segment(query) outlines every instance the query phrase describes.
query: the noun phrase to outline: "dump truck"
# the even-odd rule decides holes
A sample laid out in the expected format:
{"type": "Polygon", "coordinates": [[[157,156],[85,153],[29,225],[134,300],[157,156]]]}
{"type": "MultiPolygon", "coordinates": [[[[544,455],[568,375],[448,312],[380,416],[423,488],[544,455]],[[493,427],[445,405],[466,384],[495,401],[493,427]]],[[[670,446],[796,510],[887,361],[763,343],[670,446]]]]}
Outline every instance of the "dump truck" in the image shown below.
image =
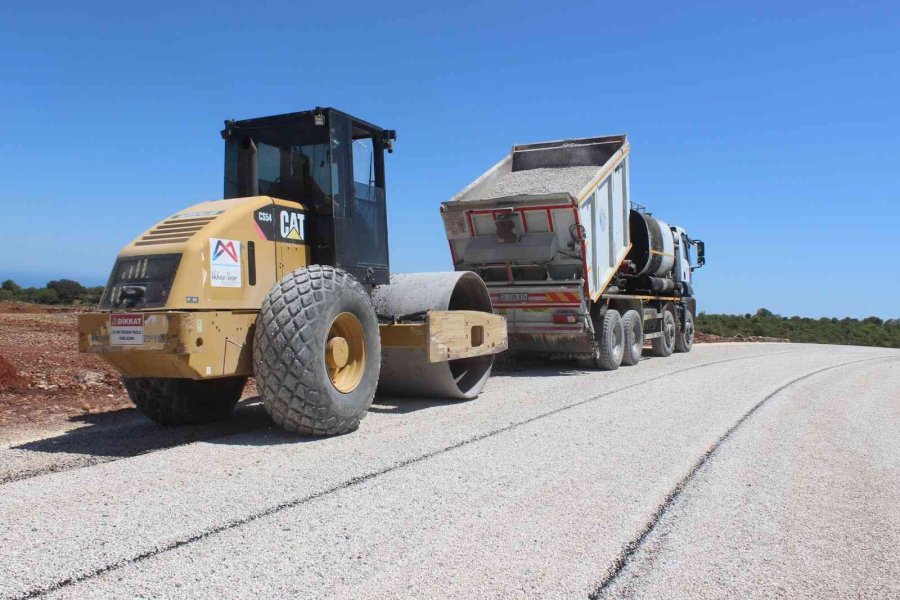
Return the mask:
{"type": "Polygon", "coordinates": [[[454,269],[479,274],[487,284],[495,311],[507,318],[510,357],[563,357],[576,359],[593,367],[610,370],[639,362],[647,340],[654,355],[663,356],[692,350],[696,309],[692,272],[705,263],[705,243],[691,238],[682,227],[672,227],[631,200],[629,184],[629,143],[625,134],[513,146],[512,152],[440,207],[454,269]]]}
{"type": "Polygon", "coordinates": [[[121,372],[128,395],[141,412],[162,424],[202,423],[229,416],[249,377],[254,374],[263,405],[276,423],[289,430],[313,435],[338,434],[356,429],[378,390],[393,395],[466,399],[477,397],[489,376],[494,355],[507,347],[505,318],[494,314],[484,281],[472,272],[390,274],[386,210],[385,152],[391,153],[397,134],[335,109],[318,107],[312,110],[225,123],[224,199],[199,203],[172,214],[136,237],[117,256],[97,313],[79,315],[79,349],[102,357],[121,372]]]}

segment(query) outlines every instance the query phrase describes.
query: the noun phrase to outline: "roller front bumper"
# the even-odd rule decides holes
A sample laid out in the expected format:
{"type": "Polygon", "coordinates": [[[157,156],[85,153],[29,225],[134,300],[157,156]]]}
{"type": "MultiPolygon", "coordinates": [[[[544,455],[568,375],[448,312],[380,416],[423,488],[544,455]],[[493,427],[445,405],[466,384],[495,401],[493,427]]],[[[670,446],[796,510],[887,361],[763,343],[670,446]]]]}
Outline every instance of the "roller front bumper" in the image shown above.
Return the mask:
{"type": "Polygon", "coordinates": [[[252,331],[257,312],[209,311],[187,312],[152,312],[107,312],[83,314],[78,316],[79,351],[99,355],[127,377],[172,377],[203,379],[230,376],[247,376],[252,374],[252,331]]]}

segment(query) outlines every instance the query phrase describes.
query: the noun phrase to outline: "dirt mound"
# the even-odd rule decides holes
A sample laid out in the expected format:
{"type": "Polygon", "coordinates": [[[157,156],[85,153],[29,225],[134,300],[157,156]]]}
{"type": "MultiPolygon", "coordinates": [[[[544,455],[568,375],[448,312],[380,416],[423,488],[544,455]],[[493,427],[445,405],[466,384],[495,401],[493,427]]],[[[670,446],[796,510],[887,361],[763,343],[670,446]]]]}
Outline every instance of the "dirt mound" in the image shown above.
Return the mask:
{"type": "Polygon", "coordinates": [[[51,314],[92,312],[97,310],[96,305],[56,305],[50,306],[24,302],[16,301],[2,301],[0,304],[0,313],[25,314],[51,314]]]}
{"type": "Polygon", "coordinates": [[[45,307],[40,305],[15,301],[5,301],[0,303],[0,313],[18,313],[41,314],[46,314],[49,310],[45,307]]]}
{"type": "MultiPolygon", "coordinates": [[[[45,423],[73,418],[81,418],[87,413],[103,413],[132,407],[118,372],[97,355],[78,353],[77,313],[85,309],[60,311],[50,308],[3,301],[0,305],[0,428],[28,423],[45,423]]],[[[257,394],[252,383],[245,387],[244,397],[257,394]]]]}
{"type": "Polygon", "coordinates": [[[96,355],[79,354],[77,350],[77,314],[67,311],[60,312],[46,307],[8,302],[0,303],[0,357],[4,358],[0,371],[7,372],[11,366],[16,382],[8,385],[9,376],[0,375],[0,427],[65,418],[91,412],[105,412],[130,406],[118,373],[96,355]]]}
{"type": "Polygon", "coordinates": [[[695,334],[695,341],[699,343],[741,342],[772,342],[789,343],[790,339],[761,336],[747,336],[739,335],[732,337],[726,337],[713,334],[704,333],[697,331],[695,334]]]}
{"type": "Polygon", "coordinates": [[[14,366],[4,357],[0,355],[0,389],[5,390],[10,390],[18,388],[24,385],[24,381],[18,374],[14,366]]]}

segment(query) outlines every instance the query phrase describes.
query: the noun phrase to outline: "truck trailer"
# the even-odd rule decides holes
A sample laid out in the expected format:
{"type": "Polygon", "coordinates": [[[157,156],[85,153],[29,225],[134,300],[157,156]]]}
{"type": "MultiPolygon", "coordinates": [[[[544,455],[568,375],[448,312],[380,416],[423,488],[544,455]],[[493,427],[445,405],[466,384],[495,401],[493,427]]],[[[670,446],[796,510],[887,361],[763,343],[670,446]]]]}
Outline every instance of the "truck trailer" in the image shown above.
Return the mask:
{"type": "Polygon", "coordinates": [[[632,201],[629,186],[629,144],[625,134],[514,146],[508,155],[440,207],[455,270],[476,272],[486,282],[495,312],[506,317],[511,358],[542,357],[574,358],[590,367],[609,370],[639,362],[646,340],[657,357],[692,350],[696,309],[692,272],[705,263],[704,242],[690,238],[683,228],[669,225],[632,201]]]}

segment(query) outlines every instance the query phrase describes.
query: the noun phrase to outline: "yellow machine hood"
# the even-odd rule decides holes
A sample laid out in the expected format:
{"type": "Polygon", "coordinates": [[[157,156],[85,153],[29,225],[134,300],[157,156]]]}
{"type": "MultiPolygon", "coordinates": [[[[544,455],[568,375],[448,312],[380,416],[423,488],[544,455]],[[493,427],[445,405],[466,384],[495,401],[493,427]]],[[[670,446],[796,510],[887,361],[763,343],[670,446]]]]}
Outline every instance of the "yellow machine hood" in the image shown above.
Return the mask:
{"type": "Polygon", "coordinates": [[[309,254],[304,231],[305,209],[302,205],[265,196],[257,196],[198,203],[158,223],[133,240],[119,254],[100,307],[111,310],[257,310],[270,287],[287,272],[308,264],[309,254]]]}

